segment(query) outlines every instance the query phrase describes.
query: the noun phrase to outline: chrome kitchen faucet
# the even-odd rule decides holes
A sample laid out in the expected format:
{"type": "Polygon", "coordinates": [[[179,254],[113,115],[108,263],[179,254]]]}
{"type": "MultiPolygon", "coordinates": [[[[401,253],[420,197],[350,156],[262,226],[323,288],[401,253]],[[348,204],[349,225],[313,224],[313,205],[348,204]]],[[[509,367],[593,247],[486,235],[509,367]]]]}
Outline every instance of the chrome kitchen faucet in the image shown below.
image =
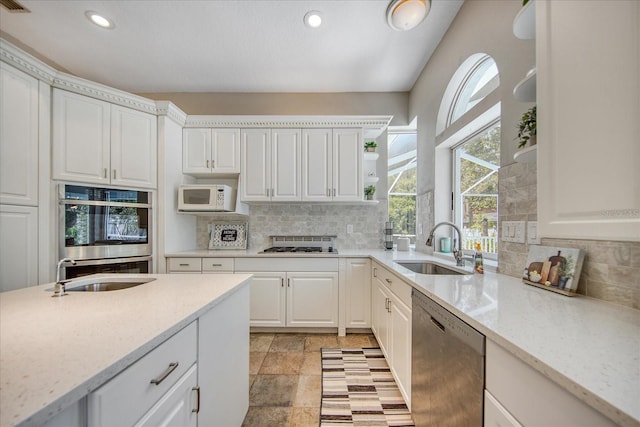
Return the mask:
{"type": "Polygon", "coordinates": [[[454,228],[458,235],[457,243],[458,249],[456,250],[454,246],[453,254],[456,260],[456,266],[464,267],[464,263],[463,254],[461,247],[461,237],[462,237],[460,229],[454,224],[450,222],[444,221],[435,225],[431,230],[426,243],[427,246],[433,246],[434,233],[437,228],[443,225],[448,225],[454,228]]]}
{"type": "Polygon", "coordinates": [[[56,276],[56,282],[54,288],[54,293],[51,297],[61,297],[67,295],[65,287],[66,280],[61,282],[60,275],[60,271],[62,264],[66,262],[70,262],[73,265],[77,264],[75,260],[71,258],[64,258],[59,261],[57,265],[56,276]]]}

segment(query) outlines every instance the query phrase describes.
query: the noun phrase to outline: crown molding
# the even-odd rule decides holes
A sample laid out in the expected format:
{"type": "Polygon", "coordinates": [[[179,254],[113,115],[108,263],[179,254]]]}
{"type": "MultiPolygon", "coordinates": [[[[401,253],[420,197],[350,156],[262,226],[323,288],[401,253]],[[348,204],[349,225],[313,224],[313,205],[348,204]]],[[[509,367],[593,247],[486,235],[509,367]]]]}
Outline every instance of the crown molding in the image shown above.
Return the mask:
{"type": "Polygon", "coordinates": [[[174,104],[169,101],[156,101],[156,110],[158,116],[166,116],[182,127],[184,127],[188,116],[180,109],[174,104]]]}
{"type": "Polygon", "coordinates": [[[4,39],[0,37],[0,60],[30,75],[39,80],[51,85],[58,71],[29,54],[18,48],[4,39]]]}
{"type": "Polygon", "coordinates": [[[189,115],[186,120],[184,127],[191,128],[203,127],[208,128],[222,128],[229,127],[252,128],[363,128],[367,137],[376,137],[387,128],[393,116],[270,116],[266,115],[240,116],[189,115]]]}

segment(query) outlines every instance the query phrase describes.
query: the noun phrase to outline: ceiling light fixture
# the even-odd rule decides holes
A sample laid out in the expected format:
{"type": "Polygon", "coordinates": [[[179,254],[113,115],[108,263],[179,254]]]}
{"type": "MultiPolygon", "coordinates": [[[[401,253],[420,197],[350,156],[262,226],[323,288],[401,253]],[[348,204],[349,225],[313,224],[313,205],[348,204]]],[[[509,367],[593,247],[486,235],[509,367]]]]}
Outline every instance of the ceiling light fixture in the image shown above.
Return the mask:
{"type": "Polygon", "coordinates": [[[431,0],[393,0],[390,4],[387,10],[387,21],[390,27],[397,31],[404,31],[409,30],[415,27],[423,21],[429,13],[431,6],[431,0]]]}
{"type": "Polygon", "coordinates": [[[86,11],[85,16],[94,24],[102,28],[107,29],[112,29],[116,26],[112,21],[96,12],[92,11],[86,11]]]}
{"type": "Polygon", "coordinates": [[[322,17],[320,12],[313,10],[315,11],[310,11],[306,13],[304,17],[304,21],[305,25],[311,28],[317,28],[321,25],[322,21],[322,17]]]}

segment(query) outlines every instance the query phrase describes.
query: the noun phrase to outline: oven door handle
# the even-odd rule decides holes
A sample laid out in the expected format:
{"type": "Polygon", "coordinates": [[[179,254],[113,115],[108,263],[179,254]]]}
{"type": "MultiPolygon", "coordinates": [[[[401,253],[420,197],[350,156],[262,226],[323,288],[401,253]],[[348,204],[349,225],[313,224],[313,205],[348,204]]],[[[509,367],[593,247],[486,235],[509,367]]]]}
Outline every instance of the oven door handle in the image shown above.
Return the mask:
{"type": "Polygon", "coordinates": [[[150,261],[152,258],[152,256],[138,256],[140,257],[117,258],[94,259],[92,260],[76,260],[76,266],[93,265],[101,265],[121,263],[131,262],[146,261],[150,261]]]}

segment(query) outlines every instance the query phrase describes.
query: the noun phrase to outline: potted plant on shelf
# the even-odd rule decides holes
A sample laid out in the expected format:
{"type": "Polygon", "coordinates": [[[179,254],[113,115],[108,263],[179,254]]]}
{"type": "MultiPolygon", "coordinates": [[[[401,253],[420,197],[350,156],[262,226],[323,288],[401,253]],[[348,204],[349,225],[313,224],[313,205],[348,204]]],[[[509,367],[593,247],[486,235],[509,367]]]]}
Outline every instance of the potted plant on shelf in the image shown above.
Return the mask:
{"type": "Polygon", "coordinates": [[[377,145],[378,144],[374,141],[369,141],[364,143],[364,148],[366,152],[375,152],[377,145]]]}
{"type": "Polygon", "coordinates": [[[524,148],[528,143],[531,147],[536,144],[537,127],[536,124],[536,111],[537,107],[533,105],[533,107],[526,111],[523,115],[519,124],[517,139],[519,139],[519,143],[518,148],[524,148]]]}
{"type": "Polygon", "coordinates": [[[372,200],[376,190],[376,188],[374,185],[370,185],[366,187],[365,186],[364,192],[365,196],[365,200],[372,200]]]}

